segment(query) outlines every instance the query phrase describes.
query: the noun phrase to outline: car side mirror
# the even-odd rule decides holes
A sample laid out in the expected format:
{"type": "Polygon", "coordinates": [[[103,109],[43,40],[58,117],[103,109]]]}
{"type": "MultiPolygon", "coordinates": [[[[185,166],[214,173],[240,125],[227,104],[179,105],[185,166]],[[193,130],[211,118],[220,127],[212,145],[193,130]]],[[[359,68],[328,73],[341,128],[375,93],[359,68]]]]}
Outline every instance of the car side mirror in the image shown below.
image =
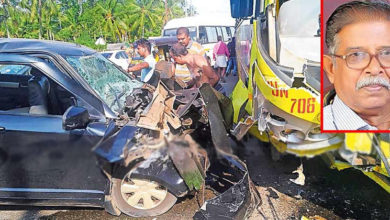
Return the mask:
{"type": "Polygon", "coordinates": [[[68,130],[79,129],[86,128],[88,123],[90,120],[90,116],[87,109],[86,109],[82,107],[70,106],[65,112],[62,118],[62,123],[63,129],[68,130]]]}

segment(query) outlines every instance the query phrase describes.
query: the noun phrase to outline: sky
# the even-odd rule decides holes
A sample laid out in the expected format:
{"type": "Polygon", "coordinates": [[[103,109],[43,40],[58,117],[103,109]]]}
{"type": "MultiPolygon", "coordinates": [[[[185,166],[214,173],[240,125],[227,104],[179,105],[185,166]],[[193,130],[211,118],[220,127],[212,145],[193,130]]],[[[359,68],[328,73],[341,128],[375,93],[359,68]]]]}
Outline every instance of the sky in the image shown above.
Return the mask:
{"type": "Polygon", "coordinates": [[[198,12],[200,15],[207,14],[211,14],[220,13],[230,16],[230,0],[186,0],[189,2],[193,1],[192,2],[192,3],[196,8],[198,12]]]}

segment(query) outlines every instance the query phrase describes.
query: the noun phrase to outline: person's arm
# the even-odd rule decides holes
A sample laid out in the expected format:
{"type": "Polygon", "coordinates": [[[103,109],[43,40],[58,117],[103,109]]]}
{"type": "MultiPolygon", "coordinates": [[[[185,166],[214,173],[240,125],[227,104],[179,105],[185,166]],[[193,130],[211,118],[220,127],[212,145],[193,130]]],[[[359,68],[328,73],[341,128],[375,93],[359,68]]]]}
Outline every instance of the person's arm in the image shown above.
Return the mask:
{"type": "Polygon", "coordinates": [[[148,62],[143,62],[141,63],[140,63],[134,66],[128,68],[127,72],[132,72],[141,70],[145,68],[149,68],[149,66],[148,62]]]}
{"type": "Polygon", "coordinates": [[[202,81],[202,83],[208,83],[212,86],[214,86],[219,80],[219,76],[215,73],[213,68],[208,64],[207,60],[203,57],[198,57],[200,58],[196,59],[196,65],[200,67],[201,67],[203,76],[201,77],[202,81]]]}
{"type": "Polygon", "coordinates": [[[174,63],[172,63],[171,68],[172,73],[172,77],[175,77],[176,64],[174,63]]]}
{"type": "Polygon", "coordinates": [[[213,52],[213,60],[216,60],[217,54],[217,49],[218,51],[217,45],[218,43],[214,45],[213,52]]]}
{"type": "Polygon", "coordinates": [[[215,84],[217,84],[219,80],[219,76],[215,73],[213,68],[211,66],[207,65],[203,65],[202,68],[203,74],[205,74],[208,79],[209,82],[208,83],[212,86],[213,86],[214,88],[215,84]]]}

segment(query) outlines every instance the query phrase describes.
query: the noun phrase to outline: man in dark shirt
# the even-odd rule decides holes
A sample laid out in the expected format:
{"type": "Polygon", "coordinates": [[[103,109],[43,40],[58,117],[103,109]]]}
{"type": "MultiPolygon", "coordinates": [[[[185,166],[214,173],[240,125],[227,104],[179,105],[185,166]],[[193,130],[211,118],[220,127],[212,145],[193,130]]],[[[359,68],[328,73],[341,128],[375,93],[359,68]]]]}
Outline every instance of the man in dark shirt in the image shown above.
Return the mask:
{"type": "Polygon", "coordinates": [[[227,76],[231,71],[234,76],[236,76],[237,72],[237,62],[236,58],[235,41],[235,37],[232,37],[231,41],[227,44],[228,50],[229,50],[230,56],[228,63],[227,70],[227,76]]]}

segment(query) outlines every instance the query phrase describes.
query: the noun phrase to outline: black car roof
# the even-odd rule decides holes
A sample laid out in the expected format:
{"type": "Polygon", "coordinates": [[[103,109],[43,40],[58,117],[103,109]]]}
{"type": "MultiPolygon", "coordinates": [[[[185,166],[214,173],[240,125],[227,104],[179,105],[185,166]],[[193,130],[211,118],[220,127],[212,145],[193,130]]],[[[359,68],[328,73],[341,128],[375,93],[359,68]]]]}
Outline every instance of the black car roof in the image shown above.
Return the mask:
{"type": "Polygon", "coordinates": [[[19,51],[23,52],[26,51],[44,51],[58,54],[64,56],[82,56],[91,54],[96,53],[96,51],[81,45],[73,43],[69,43],[58,41],[41,40],[29,39],[20,39],[0,38],[0,52],[4,52],[19,51]]]}
{"type": "Polygon", "coordinates": [[[150,39],[148,39],[149,42],[156,45],[156,46],[160,46],[165,45],[172,46],[174,44],[178,42],[177,38],[176,36],[172,37],[168,37],[167,36],[163,37],[158,37],[150,39]]]}

